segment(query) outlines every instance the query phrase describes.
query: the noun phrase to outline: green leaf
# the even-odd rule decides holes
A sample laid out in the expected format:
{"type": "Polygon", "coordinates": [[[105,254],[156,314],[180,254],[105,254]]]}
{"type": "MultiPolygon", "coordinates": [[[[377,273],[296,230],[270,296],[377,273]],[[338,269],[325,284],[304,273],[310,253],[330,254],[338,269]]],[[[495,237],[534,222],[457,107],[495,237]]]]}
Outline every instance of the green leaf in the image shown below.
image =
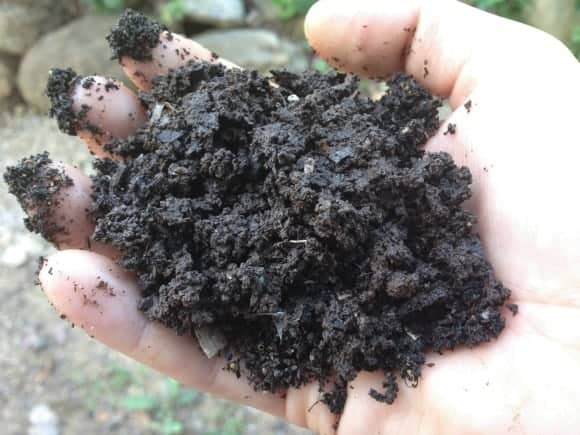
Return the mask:
{"type": "Polygon", "coordinates": [[[573,44],[580,44],[580,25],[577,25],[573,30],[571,40],[573,44]]]}
{"type": "Polygon", "coordinates": [[[178,435],[182,433],[184,429],[184,427],[182,423],[171,416],[166,416],[162,422],[156,421],[151,422],[150,426],[152,430],[162,435],[178,435]]]}
{"type": "Polygon", "coordinates": [[[530,4],[532,0],[470,0],[469,3],[476,7],[493,13],[505,17],[521,21],[524,17],[524,11],[530,4]]]}
{"type": "Polygon", "coordinates": [[[272,2],[277,9],[278,9],[279,15],[282,19],[289,19],[297,16],[306,14],[309,9],[317,0],[272,0],[272,2]]]}
{"type": "Polygon", "coordinates": [[[167,396],[169,400],[173,400],[176,399],[180,391],[180,385],[176,380],[172,379],[167,379],[165,382],[165,389],[167,396]]]}
{"type": "Polygon", "coordinates": [[[104,7],[110,10],[118,10],[123,8],[123,0],[103,0],[103,3],[104,7]]]}
{"type": "Polygon", "coordinates": [[[124,389],[128,385],[133,382],[133,375],[131,371],[119,365],[114,365],[111,370],[110,375],[110,382],[111,388],[117,391],[124,389]]]}
{"type": "Polygon", "coordinates": [[[151,410],[158,406],[158,398],[152,395],[142,394],[144,395],[136,395],[130,396],[126,398],[121,401],[121,405],[127,409],[131,411],[146,410],[151,410]]]}
{"type": "Polygon", "coordinates": [[[99,12],[111,12],[118,11],[124,8],[125,4],[124,0],[81,0],[90,6],[95,10],[99,12]]]}
{"type": "Polygon", "coordinates": [[[231,418],[226,421],[224,425],[222,430],[224,435],[242,435],[243,431],[243,422],[241,417],[237,416],[231,418]]]}
{"type": "Polygon", "coordinates": [[[185,4],[183,0],[170,0],[165,4],[163,5],[160,12],[160,16],[162,21],[168,24],[172,24],[184,18],[185,14],[185,4]]]}
{"type": "Polygon", "coordinates": [[[199,397],[199,393],[197,391],[191,390],[182,390],[176,399],[176,404],[179,406],[185,406],[190,405],[199,397]]]}
{"type": "Polygon", "coordinates": [[[504,1],[505,0],[476,0],[474,3],[475,6],[481,9],[488,10],[492,9],[496,7],[504,1]]]}
{"type": "Polygon", "coordinates": [[[315,58],[313,61],[312,67],[316,70],[320,72],[325,73],[331,70],[330,66],[327,62],[320,58],[315,58]]]}

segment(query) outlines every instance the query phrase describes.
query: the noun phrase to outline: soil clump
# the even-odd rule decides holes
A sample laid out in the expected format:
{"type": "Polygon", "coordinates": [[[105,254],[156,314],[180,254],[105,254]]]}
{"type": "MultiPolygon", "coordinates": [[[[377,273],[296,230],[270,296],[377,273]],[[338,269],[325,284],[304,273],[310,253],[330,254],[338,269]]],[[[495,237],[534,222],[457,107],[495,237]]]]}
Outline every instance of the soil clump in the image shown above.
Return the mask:
{"type": "MultiPolygon", "coordinates": [[[[505,325],[500,311],[511,294],[494,276],[477,234],[471,232],[476,219],[461,206],[471,196],[469,169],[455,165],[448,153],[426,153],[421,147],[439,129],[438,109],[441,103],[409,76],[398,74],[389,79],[389,91],[376,103],[360,95],[356,77],[340,74],[272,72],[272,79],[253,71],[229,70],[220,65],[194,62],[154,80],[152,91],[140,94],[151,118],[148,124],[128,139],[110,141],[105,148],[123,160],[96,159],[91,213],[97,225],[93,239],[110,244],[122,251],[121,265],[137,274],[142,297],[139,307],[149,319],[158,321],[183,335],[206,329],[224,336],[225,368],[246,377],[256,390],[283,393],[285,389],[320,381],[323,402],[339,414],[345,405],[348,384],[361,370],[386,372],[384,384],[368,392],[377,400],[392,404],[398,392],[398,376],[409,385],[417,385],[427,351],[443,352],[462,345],[474,346],[497,337],[505,325]]],[[[132,55],[134,33],[121,22],[116,32],[125,34],[124,40],[113,36],[115,56],[132,55]]],[[[18,179],[28,177],[29,181],[47,176],[34,171],[6,179],[18,196],[18,179]]],[[[52,89],[64,89],[72,75],[62,74],[63,82],[53,82],[52,89]]]]}
{"type": "Polygon", "coordinates": [[[73,185],[73,181],[66,175],[62,169],[53,163],[46,152],[41,154],[22,159],[17,166],[7,168],[3,178],[8,185],[10,193],[16,196],[23,209],[28,215],[24,221],[26,227],[29,231],[38,233],[50,242],[54,242],[54,235],[66,232],[65,222],[58,223],[53,217],[53,209],[59,206],[60,201],[58,195],[63,188],[73,185]]]}
{"type": "Polygon", "coordinates": [[[135,60],[140,61],[152,60],[151,50],[157,46],[160,42],[160,36],[161,32],[166,31],[167,27],[153,20],[141,13],[131,10],[127,10],[122,16],[117,24],[112,28],[111,32],[106,38],[112,51],[112,59],[116,59],[121,60],[123,56],[129,56],[135,60]]]}

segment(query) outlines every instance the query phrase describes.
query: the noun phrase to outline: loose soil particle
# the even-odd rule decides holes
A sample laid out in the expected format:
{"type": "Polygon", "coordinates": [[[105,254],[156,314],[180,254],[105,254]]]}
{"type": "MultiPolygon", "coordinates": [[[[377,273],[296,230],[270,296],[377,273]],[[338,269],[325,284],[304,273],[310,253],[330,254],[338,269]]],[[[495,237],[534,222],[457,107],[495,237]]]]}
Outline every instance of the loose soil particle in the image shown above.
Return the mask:
{"type": "Polygon", "coordinates": [[[453,123],[448,123],[446,131],[442,134],[447,135],[455,135],[457,130],[457,125],[453,123]]]}
{"type": "MultiPolygon", "coordinates": [[[[155,81],[152,91],[140,95],[151,116],[149,124],[132,137],[107,143],[107,150],[126,158],[119,161],[96,159],[92,212],[96,224],[95,239],[115,246],[122,252],[121,265],[137,274],[142,297],[139,307],[151,320],[159,321],[183,335],[206,329],[225,337],[225,368],[246,377],[257,390],[283,394],[288,387],[298,387],[317,380],[321,383],[321,401],[337,414],[344,408],[348,385],[361,370],[385,372],[385,382],[368,393],[377,400],[392,404],[399,388],[397,378],[416,386],[428,351],[442,352],[463,345],[474,346],[497,337],[505,326],[500,310],[511,294],[494,277],[478,236],[471,231],[476,219],[461,206],[471,196],[469,169],[457,167],[447,153],[425,153],[421,147],[437,131],[440,102],[409,76],[397,74],[388,82],[389,92],[377,103],[359,95],[357,78],[340,74],[273,72],[274,88],[269,79],[254,71],[228,70],[214,64],[191,63],[155,81]]],[[[127,42],[135,37],[122,21],[116,31],[127,31],[127,42]]],[[[25,179],[29,182],[44,174],[27,172],[25,179]]],[[[18,176],[6,178],[15,190],[18,176]]],[[[63,74],[62,90],[70,79],[63,74]]]]}

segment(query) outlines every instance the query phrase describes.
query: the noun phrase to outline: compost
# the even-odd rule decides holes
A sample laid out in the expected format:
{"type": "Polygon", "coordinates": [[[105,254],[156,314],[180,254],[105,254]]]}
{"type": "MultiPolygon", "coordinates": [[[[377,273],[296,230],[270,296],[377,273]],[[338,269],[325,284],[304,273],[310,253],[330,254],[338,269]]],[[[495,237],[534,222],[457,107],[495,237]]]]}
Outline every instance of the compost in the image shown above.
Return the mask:
{"type": "MultiPolygon", "coordinates": [[[[511,293],[495,278],[473,227],[477,219],[461,206],[470,196],[470,170],[456,165],[447,153],[427,153],[421,148],[440,126],[438,111],[441,103],[409,76],[397,74],[388,81],[388,93],[377,102],[359,94],[357,77],[334,73],[273,71],[270,78],[250,70],[227,69],[215,62],[203,63],[190,59],[185,66],[155,80],[151,91],[140,94],[151,119],[131,138],[113,140],[104,147],[121,159],[96,159],[91,214],[97,224],[93,239],[113,245],[123,254],[118,263],[137,275],[142,297],[138,307],[147,317],[185,335],[208,330],[223,341],[224,368],[246,378],[257,390],[283,394],[286,389],[320,381],[321,399],[335,414],[343,410],[350,381],[362,370],[385,372],[384,383],[369,392],[376,400],[394,402],[401,378],[407,385],[417,385],[428,352],[443,352],[459,346],[474,346],[497,337],[505,326],[501,310],[511,293]]],[[[62,173],[56,176],[44,157],[27,159],[7,172],[6,180],[27,210],[70,181],[62,173]],[[52,179],[53,190],[37,190],[52,179]]],[[[148,59],[147,49],[161,43],[160,27],[139,14],[128,13],[108,37],[116,57],[125,56],[148,59]]],[[[48,87],[53,103],[52,113],[66,132],[73,132],[90,107],[80,117],[71,110],[70,87],[82,80],[70,70],[54,70],[48,87]]],[[[34,219],[45,219],[46,213],[38,213],[34,219]]]]}

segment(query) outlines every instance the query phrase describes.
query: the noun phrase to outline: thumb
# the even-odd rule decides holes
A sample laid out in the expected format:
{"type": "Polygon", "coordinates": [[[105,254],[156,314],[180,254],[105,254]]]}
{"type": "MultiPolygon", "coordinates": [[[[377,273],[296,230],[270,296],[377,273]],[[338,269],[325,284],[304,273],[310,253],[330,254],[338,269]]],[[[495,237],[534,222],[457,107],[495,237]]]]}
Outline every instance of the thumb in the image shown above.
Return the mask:
{"type": "Polygon", "coordinates": [[[576,60],[569,50],[556,39],[531,27],[486,13],[455,0],[321,0],[312,7],[305,21],[305,32],[311,44],[320,56],[339,69],[373,78],[385,78],[396,71],[404,71],[413,75],[433,93],[449,98],[454,108],[461,104],[481,80],[492,78],[504,81],[508,77],[543,76],[548,68],[562,68],[562,63],[575,64],[576,60]]]}

